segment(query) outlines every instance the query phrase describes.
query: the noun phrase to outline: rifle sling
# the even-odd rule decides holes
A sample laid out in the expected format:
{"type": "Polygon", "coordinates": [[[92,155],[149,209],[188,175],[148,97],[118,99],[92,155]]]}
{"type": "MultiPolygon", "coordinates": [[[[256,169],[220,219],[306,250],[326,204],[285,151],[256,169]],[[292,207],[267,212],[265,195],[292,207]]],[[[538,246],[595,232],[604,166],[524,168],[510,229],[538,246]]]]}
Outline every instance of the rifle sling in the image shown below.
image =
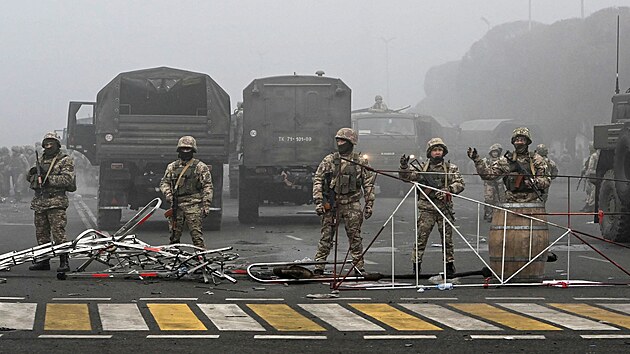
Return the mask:
{"type": "Polygon", "coordinates": [[[56,162],[58,155],[54,157],[48,170],[45,177],[44,178],[42,182],[42,185],[45,184],[56,162]]]}
{"type": "Polygon", "coordinates": [[[175,189],[178,189],[181,185],[181,181],[183,176],[187,170],[191,165],[193,161],[193,159],[190,159],[188,163],[184,166],[184,168],[180,174],[179,175],[175,185],[175,189]]]}

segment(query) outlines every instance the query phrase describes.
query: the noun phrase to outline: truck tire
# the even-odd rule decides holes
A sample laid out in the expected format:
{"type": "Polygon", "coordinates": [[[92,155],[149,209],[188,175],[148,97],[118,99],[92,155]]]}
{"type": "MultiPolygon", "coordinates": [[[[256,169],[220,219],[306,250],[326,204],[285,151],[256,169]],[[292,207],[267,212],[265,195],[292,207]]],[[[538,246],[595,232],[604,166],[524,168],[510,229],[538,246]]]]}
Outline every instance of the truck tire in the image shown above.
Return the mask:
{"type": "Polygon", "coordinates": [[[100,230],[116,231],[120,226],[121,215],[122,213],[120,209],[99,209],[97,213],[97,225],[100,230]]]}
{"type": "MultiPolygon", "coordinates": [[[[615,148],[614,167],[614,174],[616,179],[630,181],[630,130],[626,130],[621,135],[615,148]]],[[[619,197],[623,200],[630,200],[630,182],[615,181],[615,186],[619,197]]]]}
{"type": "Polygon", "coordinates": [[[253,186],[249,186],[250,183],[242,179],[240,184],[239,182],[239,201],[238,216],[239,222],[246,224],[255,224],[258,220],[259,213],[259,209],[258,190],[253,186]]]}
{"type": "MultiPolygon", "coordinates": [[[[603,238],[617,242],[625,242],[630,241],[630,213],[627,215],[606,215],[609,213],[619,213],[630,212],[630,206],[619,197],[616,188],[615,181],[603,180],[600,187],[598,203],[600,208],[604,213],[604,217],[600,222],[600,228],[603,238]]],[[[604,178],[609,178],[614,179],[614,170],[610,170],[605,173],[604,178]]]]}

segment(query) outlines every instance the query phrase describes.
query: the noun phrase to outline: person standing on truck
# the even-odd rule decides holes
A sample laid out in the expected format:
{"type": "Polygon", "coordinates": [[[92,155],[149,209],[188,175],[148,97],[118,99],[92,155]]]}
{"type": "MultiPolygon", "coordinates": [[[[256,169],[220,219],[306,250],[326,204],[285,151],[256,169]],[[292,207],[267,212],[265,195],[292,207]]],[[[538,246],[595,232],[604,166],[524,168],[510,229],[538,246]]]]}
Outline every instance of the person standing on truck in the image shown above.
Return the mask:
{"type": "Polygon", "coordinates": [[[434,226],[438,223],[438,230],[446,246],[446,274],[447,278],[456,272],[454,264],[454,246],[452,236],[452,227],[447,221],[443,228],[443,214],[452,222],[454,222],[452,195],[461,193],[465,187],[465,182],[456,165],[444,160],[444,156],[448,153],[448,148],[440,137],[430,139],[427,144],[426,155],[428,160],[422,163],[416,171],[410,171],[409,157],[404,155],[400,158],[400,178],[407,181],[415,181],[443,191],[439,192],[429,188],[423,189],[430,201],[422,194],[418,195],[417,206],[418,210],[417,229],[417,252],[412,252],[413,270],[420,273],[422,258],[431,232],[434,226]],[[441,211],[436,210],[433,204],[441,211]]]}
{"type": "Polygon", "coordinates": [[[383,101],[383,97],[380,95],[376,95],[375,98],[375,103],[371,106],[370,111],[382,112],[386,112],[388,111],[388,107],[383,101]]]}
{"type": "MultiPolygon", "coordinates": [[[[35,193],[31,203],[31,208],[34,212],[34,222],[37,241],[39,245],[53,241],[57,245],[66,242],[65,230],[67,223],[66,209],[70,206],[66,192],[76,192],[76,180],[73,160],[66,154],[60,151],[61,145],[60,139],[55,132],[49,132],[44,137],[41,144],[44,150],[43,155],[35,165],[29,169],[26,178],[35,193]]],[[[69,272],[68,254],[61,254],[60,259],[60,265],[57,272],[69,272]]],[[[48,259],[36,263],[28,268],[31,270],[50,270],[50,264],[48,259]]]]}
{"type": "MultiPolygon", "coordinates": [[[[497,179],[495,180],[484,180],[484,202],[491,205],[497,205],[500,203],[504,202],[505,188],[501,182],[497,179]]],[[[482,159],[486,166],[490,166],[501,157],[502,149],[503,151],[501,144],[497,143],[491,145],[489,151],[488,156],[482,159]]],[[[484,206],[484,220],[488,222],[492,221],[493,208],[489,206],[484,206]]]]}
{"type": "MultiPolygon", "coordinates": [[[[355,275],[360,276],[365,272],[364,265],[361,229],[363,219],[369,219],[372,215],[375,197],[374,188],[375,174],[364,167],[369,165],[368,160],[362,157],[360,153],[352,151],[358,142],[358,134],[352,128],[340,128],[335,137],[338,152],[332,153],[326,156],[319,165],[313,179],[313,199],[316,205],[316,212],[321,218],[321,235],[314,261],[325,262],[331,250],[334,236],[340,221],[344,221],[346,233],[349,241],[349,245],[355,271],[355,275]],[[360,201],[363,194],[365,205],[362,209],[360,201]]],[[[318,264],[315,268],[314,274],[321,276],[324,272],[325,264],[318,264]]]]}
{"type": "Polygon", "coordinates": [[[210,169],[205,163],[193,157],[193,154],[197,152],[197,146],[195,138],[191,136],[184,136],[179,139],[177,147],[178,159],[167,166],[165,173],[160,183],[160,189],[171,208],[168,215],[171,219],[170,228],[171,233],[170,244],[176,244],[180,242],[184,224],[188,227],[192,239],[193,245],[205,249],[202,228],[202,221],[209,213],[213,195],[213,184],[210,169]]]}

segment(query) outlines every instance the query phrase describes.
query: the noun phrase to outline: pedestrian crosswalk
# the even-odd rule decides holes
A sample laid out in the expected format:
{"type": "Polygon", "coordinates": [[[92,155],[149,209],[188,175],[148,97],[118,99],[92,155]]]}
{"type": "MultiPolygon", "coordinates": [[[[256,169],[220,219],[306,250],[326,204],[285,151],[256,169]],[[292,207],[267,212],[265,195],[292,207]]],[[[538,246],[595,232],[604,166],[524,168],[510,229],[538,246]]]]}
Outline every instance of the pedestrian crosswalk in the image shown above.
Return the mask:
{"type": "MultiPolygon", "coordinates": [[[[365,332],[365,339],[408,337],[434,338],[444,331],[464,331],[478,339],[517,336],[519,331],[529,332],[522,339],[539,339],[551,331],[577,331],[584,334],[584,338],[599,336],[603,338],[630,338],[630,303],[529,303],[519,302],[473,303],[451,302],[437,304],[409,302],[393,303],[308,303],[298,304],[276,303],[224,303],[218,304],[187,302],[83,303],[52,302],[43,304],[29,303],[0,302],[0,328],[41,332],[40,338],[57,338],[83,334],[90,338],[97,334],[109,338],[119,332],[146,333],[150,338],[181,336],[192,338],[216,338],[218,333],[251,332],[258,338],[288,336],[318,338],[327,332],[365,332]]],[[[5,331],[0,339],[9,339],[14,331],[5,331]]]]}

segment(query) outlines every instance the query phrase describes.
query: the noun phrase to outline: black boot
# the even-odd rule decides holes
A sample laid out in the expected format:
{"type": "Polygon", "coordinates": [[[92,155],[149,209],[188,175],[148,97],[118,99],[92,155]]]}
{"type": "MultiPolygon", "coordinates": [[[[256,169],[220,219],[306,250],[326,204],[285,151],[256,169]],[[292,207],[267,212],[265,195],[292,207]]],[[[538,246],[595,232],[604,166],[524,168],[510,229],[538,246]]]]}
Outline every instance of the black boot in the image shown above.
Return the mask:
{"type": "Polygon", "coordinates": [[[50,270],[50,264],[49,260],[47,260],[43,261],[37,262],[31,266],[29,266],[29,270],[36,270],[34,271],[42,270],[50,270]]]}
{"type": "Polygon", "coordinates": [[[63,254],[65,255],[60,255],[60,265],[58,269],[57,267],[57,272],[69,272],[70,270],[69,264],[68,261],[68,254],[63,254]]]}
{"type": "Polygon", "coordinates": [[[421,262],[417,262],[419,263],[413,263],[412,268],[412,272],[415,276],[416,272],[416,268],[417,270],[417,274],[421,274],[421,262]]]}
{"type": "Polygon", "coordinates": [[[454,265],[454,262],[449,262],[447,263],[446,264],[446,278],[452,278],[453,274],[457,273],[454,265]]]}

